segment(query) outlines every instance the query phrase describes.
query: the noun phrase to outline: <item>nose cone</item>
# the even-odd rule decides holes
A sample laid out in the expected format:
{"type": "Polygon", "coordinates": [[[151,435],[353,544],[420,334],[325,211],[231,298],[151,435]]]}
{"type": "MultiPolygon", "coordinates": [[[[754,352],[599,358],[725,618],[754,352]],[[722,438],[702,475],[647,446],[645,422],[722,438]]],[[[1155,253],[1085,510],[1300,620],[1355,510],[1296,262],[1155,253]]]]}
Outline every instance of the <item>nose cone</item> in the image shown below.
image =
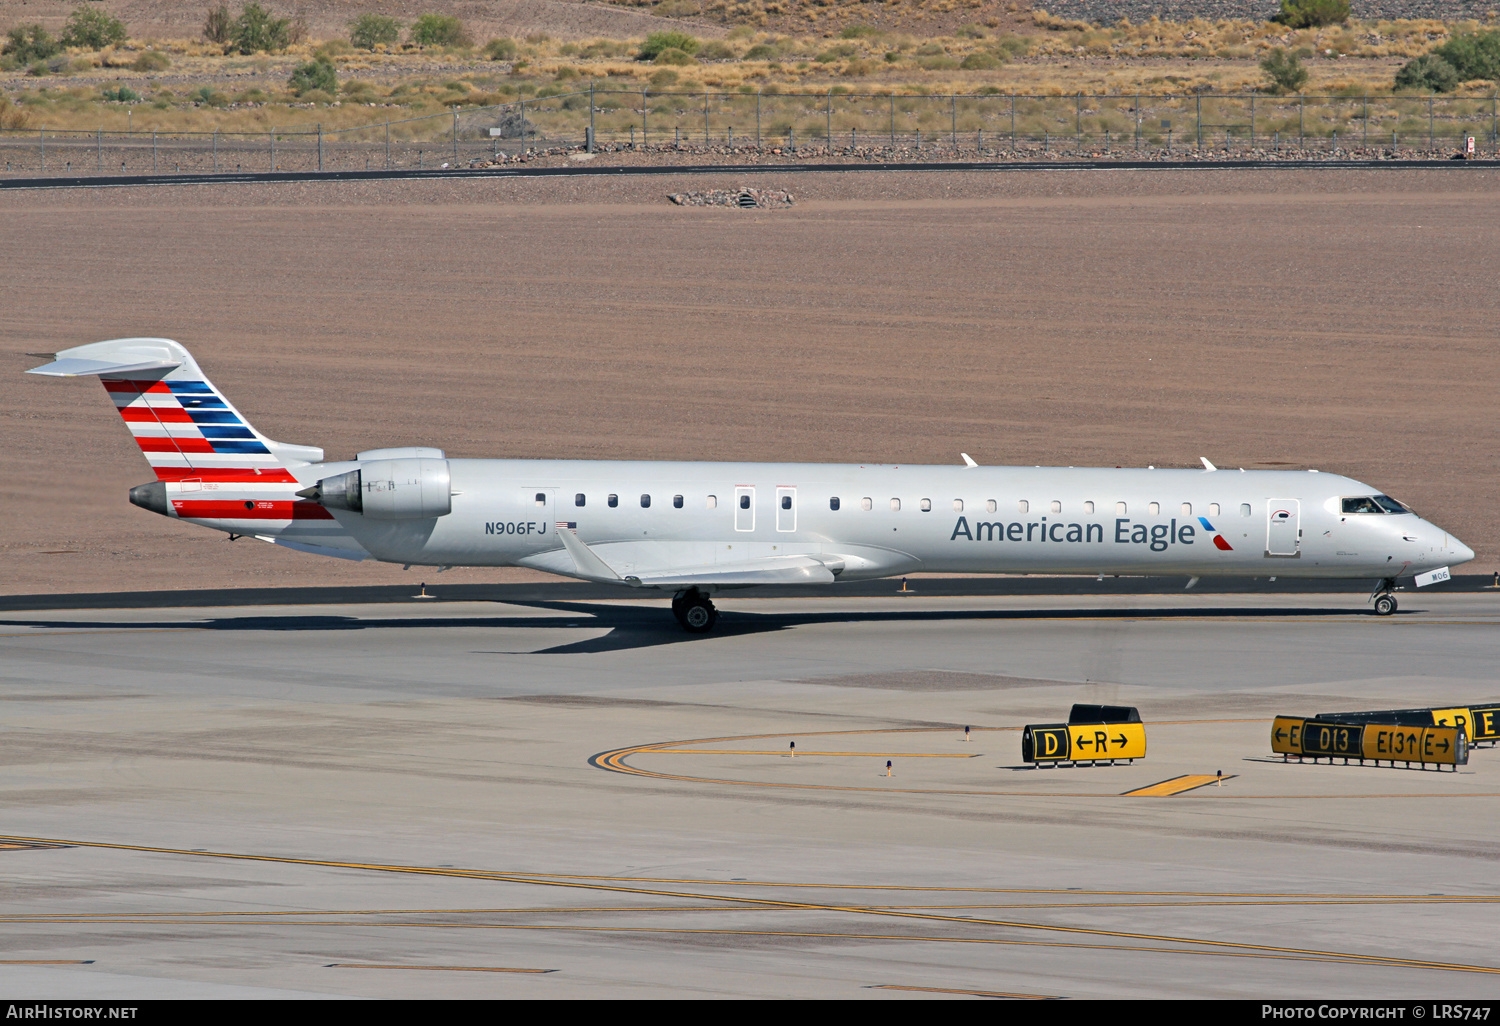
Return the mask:
{"type": "Polygon", "coordinates": [[[1474,559],[1475,555],[1474,551],[1456,538],[1449,536],[1448,541],[1448,547],[1451,554],[1450,565],[1465,563],[1474,559]]]}

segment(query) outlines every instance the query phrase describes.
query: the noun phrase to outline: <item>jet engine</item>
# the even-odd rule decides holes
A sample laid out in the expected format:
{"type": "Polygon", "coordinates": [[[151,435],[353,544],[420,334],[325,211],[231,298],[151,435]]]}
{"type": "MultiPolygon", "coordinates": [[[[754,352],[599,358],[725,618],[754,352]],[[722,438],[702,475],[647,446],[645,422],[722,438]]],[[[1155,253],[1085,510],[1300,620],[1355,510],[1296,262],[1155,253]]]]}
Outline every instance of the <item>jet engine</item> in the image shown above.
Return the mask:
{"type": "Polygon", "coordinates": [[[447,515],[451,510],[451,480],[448,460],[435,458],[405,458],[362,461],[358,469],[318,481],[316,485],[298,492],[298,496],[315,500],[326,508],[350,511],[376,520],[426,519],[447,515]]]}

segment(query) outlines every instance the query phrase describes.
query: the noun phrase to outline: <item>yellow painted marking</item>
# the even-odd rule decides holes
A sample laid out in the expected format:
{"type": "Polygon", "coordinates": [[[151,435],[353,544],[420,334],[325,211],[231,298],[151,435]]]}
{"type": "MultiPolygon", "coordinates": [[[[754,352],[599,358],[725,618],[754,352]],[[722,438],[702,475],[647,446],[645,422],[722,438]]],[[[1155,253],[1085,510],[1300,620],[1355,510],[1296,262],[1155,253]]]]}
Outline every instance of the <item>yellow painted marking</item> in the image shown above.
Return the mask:
{"type": "Polygon", "coordinates": [[[872,986],[866,989],[876,989],[945,994],[997,998],[1045,1000],[1058,1000],[1060,996],[977,990],[886,984],[872,986]]]}
{"type": "Polygon", "coordinates": [[[1223,780],[1234,779],[1234,775],[1219,777],[1211,775],[1181,775],[1144,787],[1123,793],[1121,797],[1150,797],[1169,796],[1184,793],[1223,780]]]}
{"type": "Polygon", "coordinates": [[[436,966],[346,963],[334,963],[324,967],[393,970],[458,971],[533,974],[544,974],[558,971],[551,969],[469,966],[436,966]]]}
{"type": "MultiPolygon", "coordinates": [[[[885,758],[947,758],[964,759],[980,757],[980,753],[925,753],[903,752],[843,752],[798,750],[796,756],[823,756],[885,758]]],[[[790,754],[790,750],[689,749],[652,748],[649,754],[674,754],[757,755],[784,756],[790,754]]]]}
{"type": "MultiPolygon", "coordinates": [[[[637,745],[597,754],[588,760],[590,765],[610,771],[656,779],[729,786],[890,794],[940,795],[1033,798],[1097,799],[1122,797],[1119,793],[1067,791],[1020,791],[953,788],[912,788],[824,784],[788,781],[761,781],[667,773],[635,767],[626,761],[631,756],[653,754],[660,751],[689,751],[684,746],[727,742],[896,733],[946,733],[952,730],[948,726],[918,728],[875,728],[862,730],[741,735],[667,741],[637,745]]],[[[1394,799],[1400,798],[1429,800],[1437,798],[1464,799],[1500,797],[1500,792],[1461,792],[1367,793],[1324,795],[1294,794],[1250,794],[1235,792],[1222,795],[1223,800],[1267,799],[1302,800],[1394,799]]],[[[1263,723],[1264,717],[1228,719],[1157,721],[1157,725],[1194,725],[1202,723],[1263,723]]],[[[993,730],[1018,730],[1022,728],[982,728],[993,730]]]]}
{"type": "MultiPolygon", "coordinates": [[[[1369,955],[1220,940],[999,919],[984,919],[853,905],[815,903],[677,891],[492,871],[377,863],[366,863],[193,850],[102,842],[73,841],[0,835],[0,840],[22,840],[197,858],[224,859],[263,863],[482,880],[705,901],[898,918],[915,922],[957,924],[967,927],[992,927],[1206,947],[1215,952],[1260,957],[1323,961],[1346,961],[1358,964],[1479,973],[1500,976],[1500,967],[1459,963],[1432,962],[1391,956],[1369,955]]],[[[561,929],[636,932],[643,928],[522,926],[503,924],[470,924],[469,928],[561,929]]],[[[466,924],[440,924],[452,928],[465,928],[466,924]]],[[[363,925],[339,922],[325,925],[363,925]]],[[[410,928],[419,924],[392,924],[410,928]]],[[[738,931],[704,931],[730,934],[738,931]]],[[[172,920],[145,920],[158,923],[172,920]]],[[[134,922],[125,918],[114,922],[134,922]]]]}

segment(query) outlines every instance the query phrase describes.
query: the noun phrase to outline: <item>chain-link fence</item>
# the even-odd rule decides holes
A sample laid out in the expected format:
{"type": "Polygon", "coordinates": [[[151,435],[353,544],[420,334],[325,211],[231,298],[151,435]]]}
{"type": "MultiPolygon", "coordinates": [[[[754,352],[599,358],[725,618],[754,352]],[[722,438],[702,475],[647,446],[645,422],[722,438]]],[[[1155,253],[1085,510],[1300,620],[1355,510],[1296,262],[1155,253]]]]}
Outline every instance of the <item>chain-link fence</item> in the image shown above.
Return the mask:
{"type": "Polygon", "coordinates": [[[672,148],[866,155],[895,152],[961,159],[1020,157],[1055,151],[1079,155],[1206,152],[1332,154],[1360,149],[1409,156],[1466,150],[1472,138],[1474,154],[1495,155],[1500,134],[1497,97],[1346,96],[1328,97],[1237,94],[1046,96],[1010,94],[944,95],[736,92],[683,93],[592,88],[486,107],[459,108],[435,115],[327,130],[319,126],[227,132],[17,129],[0,132],[0,153],[8,175],[51,174],[374,170],[486,165],[533,153],[587,147],[618,149],[672,148]]]}

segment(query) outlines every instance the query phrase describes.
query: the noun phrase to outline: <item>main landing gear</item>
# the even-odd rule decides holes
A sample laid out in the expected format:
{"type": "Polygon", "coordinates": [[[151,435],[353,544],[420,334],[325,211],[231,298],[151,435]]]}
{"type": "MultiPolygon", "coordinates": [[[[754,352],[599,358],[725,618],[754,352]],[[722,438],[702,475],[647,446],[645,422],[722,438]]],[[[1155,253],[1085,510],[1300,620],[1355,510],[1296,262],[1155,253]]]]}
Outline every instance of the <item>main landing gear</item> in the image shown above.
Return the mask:
{"type": "Polygon", "coordinates": [[[1385,616],[1391,615],[1397,611],[1398,605],[1394,592],[1396,582],[1393,577],[1380,580],[1371,596],[1374,602],[1374,610],[1376,615],[1385,616]]]}
{"type": "Polygon", "coordinates": [[[717,610],[708,597],[696,588],[690,588],[674,596],[672,603],[673,614],[686,631],[697,634],[710,632],[716,623],[717,610]]]}

